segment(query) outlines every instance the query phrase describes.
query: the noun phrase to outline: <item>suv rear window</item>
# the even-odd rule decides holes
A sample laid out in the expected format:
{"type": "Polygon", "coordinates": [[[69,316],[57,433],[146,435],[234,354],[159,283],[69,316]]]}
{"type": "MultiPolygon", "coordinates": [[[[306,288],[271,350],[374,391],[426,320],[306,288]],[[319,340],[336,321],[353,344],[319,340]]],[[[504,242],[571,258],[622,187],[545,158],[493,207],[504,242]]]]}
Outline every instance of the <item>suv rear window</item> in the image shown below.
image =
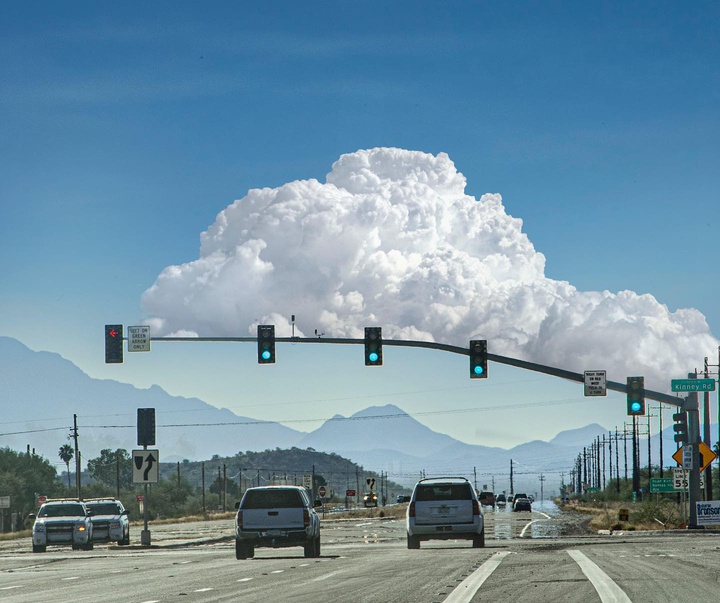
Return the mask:
{"type": "Polygon", "coordinates": [[[416,490],[415,497],[415,501],[433,501],[456,500],[472,500],[472,492],[469,484],[440,484],[436,485],[419,485],[416,490]]]}
{"type": "Polygon", "coordinates": [[[249,490],[246,495],[240,508],[244,509],[290,508],[303,507],[303,502],[299,492],[293,490],[249,490]]]}

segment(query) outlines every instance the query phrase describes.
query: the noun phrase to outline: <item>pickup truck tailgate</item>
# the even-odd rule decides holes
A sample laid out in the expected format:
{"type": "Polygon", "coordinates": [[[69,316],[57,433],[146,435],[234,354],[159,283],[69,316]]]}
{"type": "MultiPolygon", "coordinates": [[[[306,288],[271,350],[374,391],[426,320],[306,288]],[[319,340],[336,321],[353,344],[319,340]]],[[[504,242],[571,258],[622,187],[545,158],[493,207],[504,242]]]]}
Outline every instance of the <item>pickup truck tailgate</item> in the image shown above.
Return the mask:
{"type": "Polygon", "coordinates": [[[302,508],[277,508],[273,509],[248,509],[242,511],[242,530],[251,530],[284,529],[290,528],[295,529],[302,529],[304,526],[304,514],[302,508]]]}

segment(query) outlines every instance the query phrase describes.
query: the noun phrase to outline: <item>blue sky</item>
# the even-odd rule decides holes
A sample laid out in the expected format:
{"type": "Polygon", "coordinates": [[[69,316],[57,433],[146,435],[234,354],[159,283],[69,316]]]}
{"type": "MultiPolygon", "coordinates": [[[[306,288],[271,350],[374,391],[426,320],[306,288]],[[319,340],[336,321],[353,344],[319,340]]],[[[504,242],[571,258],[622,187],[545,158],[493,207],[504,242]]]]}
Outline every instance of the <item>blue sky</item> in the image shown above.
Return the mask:
{"type": "MultiPolygon", "coordinates": [[[[624,399],[615,393],[600,402],[584,399],[579,385],[491,365],[491,379],[480,384],[467,380],[467,360],[441,354],[388,351],[383,369],[364,369],[361,353],[316,346],[280,347],[275,367],[256,367],[252,345],[155,344],[152,353],[131,355],[123,366],[104,366],[102,328],[106,323],[138,324],[148,317],[139,300],[166,267],[197,260],[201,235],[227,206],[254,189],[325,176],[341,155],[375,147],[394,147],[434,154],[446,152],[467,180],[466,195],[501,194],[506,213],[523,221],[522,230],[546,260],[545,275],[583,290],[650,294],[671,311],[694,307],[706,317],[711,333],[720,334],[716,242],[720,147],[719,13],[717,3],[628,3],[312,2],[275,2],[253,7],[233,2],[74,3],[30,2],[1,4],[0,69],[0,159],[4,168],[0,186],[0,334],[15,337],[33,349],[58,352],[92,376],[149,386],[155,382],[176,395],[196,396],[249,417],[292,420],[347,415],[373,404],[395,403],[430,426],[468,442],[507,446],[597,421],[610,429],[626,420],[624,399]],[[535,400],[555,405],[528,407],[535,400]]],[[[716,349],[698,346],[697,367],[706,355],[716,364],[716,349]]]]}

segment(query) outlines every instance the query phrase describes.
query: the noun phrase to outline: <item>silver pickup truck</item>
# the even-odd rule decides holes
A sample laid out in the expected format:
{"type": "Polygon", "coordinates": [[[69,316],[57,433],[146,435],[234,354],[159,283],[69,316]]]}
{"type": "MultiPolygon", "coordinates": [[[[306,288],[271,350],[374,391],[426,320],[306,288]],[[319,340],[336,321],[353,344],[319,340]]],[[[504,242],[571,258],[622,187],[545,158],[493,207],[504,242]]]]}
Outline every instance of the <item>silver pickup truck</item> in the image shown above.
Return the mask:
{"type": "Polygon", "coordinates": [[[314,507],[321,506],[320,500],[311,503],[307,490],[299,486],[279,486],[256,487],[248,489],[240,502],[236,505],[237,513],[235,518],[236,558],[241,559],[253,558],[255,547],[267,547],[278,548],[300,546],[304,548],[304,557],[320,557],[320,519],[314,507]]]}

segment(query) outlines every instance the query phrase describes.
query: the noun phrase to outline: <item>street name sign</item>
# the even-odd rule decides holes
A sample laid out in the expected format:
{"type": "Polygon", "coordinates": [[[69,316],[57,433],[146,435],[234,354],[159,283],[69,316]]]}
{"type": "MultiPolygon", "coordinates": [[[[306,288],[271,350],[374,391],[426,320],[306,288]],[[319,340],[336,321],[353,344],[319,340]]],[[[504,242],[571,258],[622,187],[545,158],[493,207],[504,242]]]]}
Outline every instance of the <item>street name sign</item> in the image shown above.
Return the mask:
{"type": "Polygon", "coordinates": [[[595,396],[607,396],[606,388],[607,380],[605,370],[590,370],[584,372],[584,394],[586,397],[595,396]]]}
{"type": "Polygon", "coordinates": [[[128,352],[133,352],[150,351],[150,326],[127,326],[128,352]]]}
{"type": "Polygon", "coordinates": [[[650,493],[671,492],[675,490],[674,486],[674,482],[673,478],[650,478],[650,493]]]}
{"type": "Polygon", "coordinates": [[[675,379],[671,381],[671,392],[706,392],[715,391],[715,379],[675,379]]]}

